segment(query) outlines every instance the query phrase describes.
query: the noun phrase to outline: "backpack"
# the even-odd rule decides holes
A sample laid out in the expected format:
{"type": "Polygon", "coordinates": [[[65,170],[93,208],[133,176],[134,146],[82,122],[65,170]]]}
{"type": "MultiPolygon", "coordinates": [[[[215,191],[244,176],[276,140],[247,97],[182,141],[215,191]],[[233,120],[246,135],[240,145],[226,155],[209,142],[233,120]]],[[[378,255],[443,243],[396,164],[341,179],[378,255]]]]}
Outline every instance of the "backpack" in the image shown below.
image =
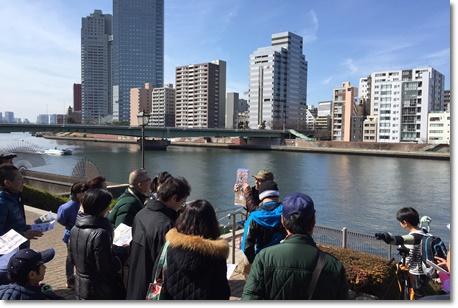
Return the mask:
{"type": "Polygon", "coordinates": [[[424,274],[431,278],[436,276],[435,269],[426,262],[427,259],[432,262],[436,262],[435,261],[434,257],[438,257],[446,259],[447,257],[447,249],[445,244],[440,237],[435,236],[427,232],[422,238],[420,243],[421,253],[422,267],[424,274]]]}

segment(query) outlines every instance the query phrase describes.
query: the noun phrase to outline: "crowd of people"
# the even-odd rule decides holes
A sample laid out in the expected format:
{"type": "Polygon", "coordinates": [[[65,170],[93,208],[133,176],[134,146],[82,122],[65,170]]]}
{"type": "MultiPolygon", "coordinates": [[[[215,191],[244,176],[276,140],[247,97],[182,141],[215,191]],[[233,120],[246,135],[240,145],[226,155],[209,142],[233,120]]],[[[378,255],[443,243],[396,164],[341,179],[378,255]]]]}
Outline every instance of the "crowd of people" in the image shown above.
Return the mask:
{"type": "MultiPolygon", "coordinates": [[[[114,196],[107,190],[106,179],[100,176],[84,183],[73,183],[70,192],[70,200],[60,206],[57,212],[57,221],[65,227],[62,240],[68,246],[65,269],[67,287],[74,290],[76,299],[93,300],[143,300],[152,298],[170,300],[228,300],[231,295],[227,274],[228,242],[220,237],[220,228],[213,204],[203,199],[186,202],[192,188],[186,179],[162,172],[152,179],[145,169],[137,169],[129,174],[128,187],[110,208],[114,196]],[[131,227],[132,239],[129,245],[113,246],[114,229],[122,224],[131,227]]],[[[234,187],[235,191],[242,191],[246,201],[247,217],[241,244],[248,268],[242,300],[263,300],[280,299],[303,300],[307,299],[339,300],[348,299],[348,284],[344,266],[337,258],[320,250],[313,239],[313,232],[316,222],[315,205],[310,196],[297,192],[282,197],[273,174],[267,170],[261,170],[254,176],[255,184],[252,188],[246,183],[234,187]]],[[[0,299],[61,299],[49,286],[41,283],[45,278],[46,265],[55,255],[53,248],[39,252],[30,249],[30,240],[40,239],[42,233],[31,230],[31,226],[26,223],[24,207],[21,198],[23,183],[21,172],[9,161],[0,165],[0,236],[13,229],[27,239],[15,252],[0,257],[9,259],[0,266],[0,299]]],[[[411,220],[412,212],[397,213],[401,225],[415,237],[417,221],[411,220]]],[[[383,233],[378,237],[392,244],[408,240],[383,233]]]]}

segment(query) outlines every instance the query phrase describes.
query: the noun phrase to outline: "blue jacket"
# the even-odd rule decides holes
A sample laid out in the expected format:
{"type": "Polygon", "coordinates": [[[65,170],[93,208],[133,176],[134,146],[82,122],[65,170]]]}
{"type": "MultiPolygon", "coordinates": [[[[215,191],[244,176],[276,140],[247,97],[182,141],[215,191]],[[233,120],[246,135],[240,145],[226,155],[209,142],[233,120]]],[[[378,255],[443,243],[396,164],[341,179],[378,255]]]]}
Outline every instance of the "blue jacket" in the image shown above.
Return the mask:
{"type": "Polygon", "coordinates": [[[244,226],[244,231],[241,244],[241,250],[242,250],[251,264],[254,261],[255,255],[260,252],[263,248],[278,244],[287,235],[281,223],[281,216],[283,207],[282,204],[275,201],[268,201],[270,202],[261,203],[255,211],[251,212],[244,226]]]}
{"type": "Polygon", "coordinates": [[[18,233],[22,234],[31,227],[26,224],[24,206],[22,202],[20,194],[13,194],[8,192],[2,188],[0,188],[0,237],[6,233],[11,229],[14,229],[18,233]]]}
{"type": "Polygon", "coordinates": [[[72,200],[71,200],[59,206],[57,213],[57,221],[65,227],[63,238],[63,241],[67,244],[70,237],[70,231],[75,224],[78,212],[80,207],[80,203],[76,201],[72,200]]]}
{"type": "Polygon", "coordinates": [[[64,299],[51,291],[47,291],[43,292],[41,286],[34,287],[32,286],[22,286],[16,283],[10,283],[12,284],[4,285],[0,286],[0,300],[47,300],[64,299]]]}

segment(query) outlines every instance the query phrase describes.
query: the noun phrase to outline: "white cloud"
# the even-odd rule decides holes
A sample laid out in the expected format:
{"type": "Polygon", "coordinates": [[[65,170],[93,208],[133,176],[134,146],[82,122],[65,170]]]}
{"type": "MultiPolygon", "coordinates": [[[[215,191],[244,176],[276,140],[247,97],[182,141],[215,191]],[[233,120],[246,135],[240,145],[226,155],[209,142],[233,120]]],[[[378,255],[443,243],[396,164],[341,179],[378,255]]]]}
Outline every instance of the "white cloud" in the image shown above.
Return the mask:
{"type": "Polygon", "coordinates": [[[329,85],[332,80],[334,77],[335,76],[331,76],[327,78],[322,81],[322,84],[325,85],[329,85]]]}
{"type": "Polygon", "coordinates": [[[301,31],[300,34],[303,38],[303,42],[305,43],[309,43],[315,41],[317,38],[317,34],[319,27],[319,20],[317,15],[315,11],[313,9],[308,12],[307,11],[306,21],[307,19],[307,24],[306,28],[301,31]]]}
{"type": "Polygon", "coordinates": [[[344,65],[351,73],[355,73],[359,71],[359,69],[355,64],[353,60],[354,59],[348,58],[341,64],[344,65]]]}

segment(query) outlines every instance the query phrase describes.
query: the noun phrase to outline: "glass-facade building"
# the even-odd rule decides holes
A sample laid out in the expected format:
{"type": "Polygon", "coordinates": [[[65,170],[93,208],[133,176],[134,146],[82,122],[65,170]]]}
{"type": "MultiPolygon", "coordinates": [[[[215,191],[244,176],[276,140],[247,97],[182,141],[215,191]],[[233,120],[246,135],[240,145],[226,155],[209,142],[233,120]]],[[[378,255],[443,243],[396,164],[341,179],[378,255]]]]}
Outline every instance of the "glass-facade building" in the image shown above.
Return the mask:
{"type": "Polygon", "coordinates": [[[129,121],[130,117],[130,88],[142,87],[146,83],[150,83],[154,87],[163,87],[164,65],[164,0],[113,0],[113,53],[112,57],[113,113],[113,120],[122,121],[129,121]]]}

